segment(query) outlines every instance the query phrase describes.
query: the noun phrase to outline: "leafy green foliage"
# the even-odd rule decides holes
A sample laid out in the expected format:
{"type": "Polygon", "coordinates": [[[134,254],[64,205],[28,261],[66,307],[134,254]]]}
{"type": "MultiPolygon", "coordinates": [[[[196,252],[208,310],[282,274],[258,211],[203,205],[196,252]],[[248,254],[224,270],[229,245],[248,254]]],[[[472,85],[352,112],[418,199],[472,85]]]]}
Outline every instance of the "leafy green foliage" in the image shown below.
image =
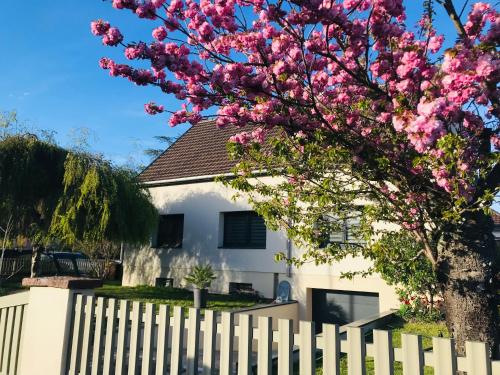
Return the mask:
{"type": "Polygon", "coordinates": [[[29,239],[33,242],[43,241],[51,223],[52,213],[63,190],[62,182],[64,169],[64,162],[67,155],[67,151],[51,143],[41,140],[34,135],[25,134],[23,135],[8,135],[0,140],[0,223],[11,215],[15,218],[13,232],[13,236],[22,236],[29,239]]]}
{"type": "Polygon", "coordinates": [[[423,256],[422,246],[405,232],[398,231],[385,233],[376,241],[364,249],[363,254],[373,261],[373,271],[378,273],[390,284],[395,286],[401,302],[399,314],[406,320],[431,321],[437,321],[442,319],[442,313],[439,309],[436,301],[440,301],[442,296],[439,289],[436,274],[429,260],[423,256]]]}
{"type": "Polygon", "coordinates": [[[152,229],[156,222],[157,212],[150,200],[148,192],[142,187],[134,174],[126,169],[113,167],[110,163],[91,155],[83,154],[69,154],[64,165],[65,171],[63,180],[64,192],[55,210],[51,227],[51,235],[71,245],[78,241],[85,243],[92,243],[106,241],[118,243],[123,242],[131,244],[143,244],[148,242],[152,229]]]}
{"type": "Polygon", "coordinates": [[[198,265],[194,267],[191,273],[184,278],[186,282],[190,283],[195,287],[201,289],[205,289],[210,287],[212,281],[216,279],[216,276],[210,264],[204,265],[198,265]]]}
{"type": "Polygon", "coordinates": [[[270,229],[284,228],[298,247],[305,249],[301,254],[287,259],[286,253],[278,253],[276,259],[298,266],[310,261],[316,264],[332,263],[348,256],[362,256],[373,261],[373,267],[362,272],[346,272],[342,275],[348,278],[377,272],[389,283],[397,286],[402,294],[402,299],[420,300],[427,295],[430,307],[427,312],[434,314],[434,298],[438,293],[435,286],[437,282],[433,265],[428,256],[432,252],[446,222],[441,215],[448,207],[437,205],[438,200],[422,199],[409,204],[408,197],[414,195],[418,200],[420,190],[433,195],[418,178],[406,185],[400,184],[397,189],[384,179],[391,180],[390,163],[385,158],[363,155],[364,163],[357,163],[355,155],[344,148],[336,146],[335,142],[320,130],[304,136],[291,136],[282,133],[269,139],[265,145],[228,144],[230,155],[240,161],[235,169],[235,178],[222,181],[228,185],[249,195],[251,203],[257,212],[264,217],[270,229]],[[329,234],[342,231],[346,222],[354,222],[358,224],[349,228],[351,236],[361,239],[358,243],[348,242],[325,242],[329,234]],[[405,226],[404,222],[415,222],[415,217],[421,223],[419,227],[405,226]],[[417,237],[423,233],[428,236],[426,240],[427,248],[417,237]],[[387,193],[394,196],[392,200],[386,199],[387,193]],[[415,207],[415,212],[408,211],[408,206],[415,207]],[[381,174],[380,170],[387,170],[387,174],[381,174]]]}

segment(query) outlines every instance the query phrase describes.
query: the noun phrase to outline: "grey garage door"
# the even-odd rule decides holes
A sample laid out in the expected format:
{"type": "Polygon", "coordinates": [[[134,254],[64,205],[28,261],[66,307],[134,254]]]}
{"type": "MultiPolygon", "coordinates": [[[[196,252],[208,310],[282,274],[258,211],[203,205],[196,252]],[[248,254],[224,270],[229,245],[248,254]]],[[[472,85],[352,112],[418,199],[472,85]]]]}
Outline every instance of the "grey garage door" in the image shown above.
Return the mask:
{"type": "Polygon", "coordinates": [[[319,289],[313,289],[312,294],[312,301],[313,305],[312,312],[313,320],[316,324],[317,330],[321,330],[321,323],[329,323],[343,325],[357,320],[364,319],[379,313],[379,298],[378,293],[372,293],[319,289]]]}

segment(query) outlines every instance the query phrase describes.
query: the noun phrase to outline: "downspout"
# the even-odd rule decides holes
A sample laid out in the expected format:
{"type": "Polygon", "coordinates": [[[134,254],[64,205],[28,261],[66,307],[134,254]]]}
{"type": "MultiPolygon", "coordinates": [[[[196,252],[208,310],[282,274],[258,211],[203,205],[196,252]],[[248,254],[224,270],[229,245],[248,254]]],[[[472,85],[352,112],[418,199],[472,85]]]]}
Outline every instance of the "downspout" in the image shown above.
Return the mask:
{"type": "Polygon", "coordinates": [[[120,247],[120,252],[119,263],[122,264],[123,264],[124,252],[124,247],[123,242],[121,242],[120,247]]]}
{"type": "MultiPolygon", "coordinates": [[[[291,257],[291,253],[292,243],[291,239],[287,237],[286,249],[287,251],[287,259],[290,259],[291,257]]],[[[291,276],[291,264],[287,262],[286,273],[286,275],[289,279],[291,276]]]]}

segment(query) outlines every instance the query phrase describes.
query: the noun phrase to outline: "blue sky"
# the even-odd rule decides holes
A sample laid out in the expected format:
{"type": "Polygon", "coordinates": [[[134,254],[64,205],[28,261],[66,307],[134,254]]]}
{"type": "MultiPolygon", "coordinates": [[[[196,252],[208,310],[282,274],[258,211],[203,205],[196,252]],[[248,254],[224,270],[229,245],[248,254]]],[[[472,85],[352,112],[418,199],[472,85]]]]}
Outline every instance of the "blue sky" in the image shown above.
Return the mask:
{"type": "Polygon", "coordinates": [[[82,128],[89,129],[91,148],[119,164],[144,161],[142,150],[155,144],[153,137],[157,135],[176,135],[185,131],[186,125],[173,129],[168,126],[166,116],[150,116],[144,113],[143,104],[152,100],[176,107],[180,104],[167,101],[165,96],[153,88],[135,87],[126,80],[109,77],[107,72],[99,68],[98,61],[101,56],[119,56],[122,50],[102,46],[100,39],[91,35],[89,24],[93,19],[104,18],[126,30],[134,30],[134,36],[149,36],[151,24],[139,21],[134,15],[112,9],[111,4],[98,0],[53,0],[47,1],[31,0],[22,2],[17,0],[3,0],[0,15],[0,42],[4,49],[0,63],[0,111],[16,110],[19,117],[37,128],[56,131],[56,138],[62,145],[72,145],[75,132],[82,128]]]}
{"type": "MultiPolygon", "coordinates": [[[[177,136],[186,130],[187,126],[172,128],[167,125],[168,115],[150,116],[144,113],[143,104],[152,101],[163,104],[170,109],[178,109],[180,103],[166,96],[153,87],[136,87],[124,79],[110,77],[98,65],[99,58],[105,56],[114,57],[123,62],[122,49],[105,47],[90,32],[89,24],[93,20],[102,17],[121,29],[127,40],[151,39],[150,33],[156,22],[140,20],[128,11],[117,11],[107,2],[100,0],[52,0],[48,1],[32,0],[25,1],[13,0],[2,0],[2,11],[0,15],[0,42],[4,49],[0,61],[0,111],[16,110],[19,117],[37,128],[54,131],[57,141],[69,147],[74,143],[75,135],[82,132],[78,129],[86,129],[90,134],[88,139],[92,151],[99,152],[118,164],[145,163],[148,159],[142,154],[144,149],[157,145],[153,137],[157,135],[177,136]]],[[[420,0],[405,1],[410,17],[409,24],[413,25],[420,16],[420,0]]],[[[453,28],[439,16],[441,29],[448,35],[454,35],[453,28]]]]}

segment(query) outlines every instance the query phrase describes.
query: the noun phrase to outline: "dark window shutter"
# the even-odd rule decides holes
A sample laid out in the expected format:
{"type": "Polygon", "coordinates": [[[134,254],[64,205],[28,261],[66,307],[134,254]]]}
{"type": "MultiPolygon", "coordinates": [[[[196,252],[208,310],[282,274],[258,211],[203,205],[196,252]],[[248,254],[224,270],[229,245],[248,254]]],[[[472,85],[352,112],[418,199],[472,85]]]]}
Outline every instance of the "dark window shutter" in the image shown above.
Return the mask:
{"type": "Polygon", "coordinates": [[[232,212],[224,213],[224,222],[223,247],[232,248],[266,248],[266,229],[264,220],[253,211],[244,211],[242,212],[232,212]]]}
{"type": "Polygon", "coordinates": [[[260,247],[264,247],[265,249],[266,243],[266,230],[265,223],[262,217],[255,214],[249,217],[250,237],[249,241],[251,246],[260,247]]]}

